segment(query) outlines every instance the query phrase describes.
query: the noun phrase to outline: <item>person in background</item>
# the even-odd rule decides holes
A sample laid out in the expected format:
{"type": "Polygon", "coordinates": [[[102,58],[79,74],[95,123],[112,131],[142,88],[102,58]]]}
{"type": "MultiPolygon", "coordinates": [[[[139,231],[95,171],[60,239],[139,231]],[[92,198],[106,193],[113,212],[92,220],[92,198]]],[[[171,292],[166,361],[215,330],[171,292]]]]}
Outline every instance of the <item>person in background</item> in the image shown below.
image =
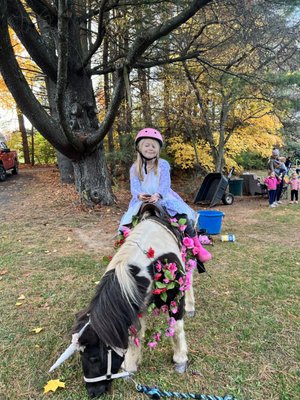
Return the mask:
{"type": "Polygon", "coordinates": [[[130,170],[130,186],[132,197],[128,209],[122,217],[120,223],[119,230],[122,231],[122,226],[131,224],[133,216],[137,214],[140,208],[143,203],[160,203],[171,217],[176,219],[185,218],[187,226],[185,232],[189,237],[193,239],[194,245],[198,250],[197,257],[199,261],[203,263],[210,260],[212,256],[201,244],[194,228],[196,217],[196,212],[188,206],[180,196],[171,189],[170,166],[166,160],[160,158],[160,150],[163,144],[163,139],[161,134],[158,130],[151,128],[145,128],[138,132],[135,141],[137,154],[137,158],[130,170]]]}
{"type": "Polygon", "coordinates": [[[288,183],[291,187],[291,199],[290,203],[293,204],[293,203],[298,204],[298,195],[300,187],[300,181],[296,172],[294,172],[291,177],[289,182],[288,183]]]}
{"type": "Polygon", "coordinates": [[[275,171],[273,171],[269,170],[269,172],[268,176],[264,179],[264,183],[266,184],[268,190],[269,202],[269,207],[273,208],[277,207],[277,205],[275,201],[276,199],[277,185],[280,180],[280,178],[275,175],[275,171]]]}

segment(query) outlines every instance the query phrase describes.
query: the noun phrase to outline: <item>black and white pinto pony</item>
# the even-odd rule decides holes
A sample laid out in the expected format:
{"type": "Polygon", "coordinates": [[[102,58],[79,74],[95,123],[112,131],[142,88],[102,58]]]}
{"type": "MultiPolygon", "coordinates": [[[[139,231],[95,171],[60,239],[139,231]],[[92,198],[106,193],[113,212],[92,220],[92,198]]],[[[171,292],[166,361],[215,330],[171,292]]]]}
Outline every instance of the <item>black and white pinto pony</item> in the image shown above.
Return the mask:
{"type": "MultiPolygon", "coordinates": [[[[90,397],[98,397],[110,389],[112,379],[126,376],[136,371],[141,358],[141,346],[136,346],[129,334],[129,328],[133,325],[139,327],[138,337],[142,340],[145,330],[145,319],[140,317],[140,313],[146,310],[148,305],[154,301],[158,308],[165,304],[169,304],[177,295],[178,288],[167,291],[167,300],[164,304],[158,296],[152,296],[154,273],[154,266],[158,261],[165,262],[174,262],[184,270],[184,266],[181,255],[181,241],[176,233],[177,229],[155,217],[145,213],[141,221],[133,229],[109,264],[99,284],[95,295],[87,309],[78,314],[71,345],[57,361],[50,370],[57,368],[62,362],[77,350],[80,352],[86,388],[90,397]],[[155,252],[154,257],[150,259],[146,253],[150,246],[155,252]]],[[[181,299],[176,314],[172,314],[176,321],[174,329],[173,344],[173,358],[176,372],[183,373],[186,369],[188,360],[183,318],[184,310],[192,316],[194,312],[194,298],[192,286],[181,299]]]]}

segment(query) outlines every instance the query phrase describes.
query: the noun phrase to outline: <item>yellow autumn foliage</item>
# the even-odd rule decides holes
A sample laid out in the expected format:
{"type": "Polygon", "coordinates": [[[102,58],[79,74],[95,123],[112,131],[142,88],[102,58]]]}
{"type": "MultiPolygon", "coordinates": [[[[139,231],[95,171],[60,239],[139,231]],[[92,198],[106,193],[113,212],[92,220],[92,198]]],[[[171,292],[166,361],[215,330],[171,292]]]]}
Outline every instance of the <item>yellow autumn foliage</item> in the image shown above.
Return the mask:
{"type": "MultiPolygon", "coordinates": [[[[262,157],[268,157],[271,153],[272,147],[281,147],[283,142],[278,130],[282,127],[278,118],[270,113],[258,118],[249,119],[247,126],[236,129],[226,144],[224,157],[225,159],[225,167],[229,169],[234,166],[238,172],[242,169],[235,161],[236,156],[246,151],[255,152],[262,157]]],[[[196,163],[196,157],[193,145],[189,142],[185,143],[183,135],[181,134],[168,139],[167,151],[172,157],[176,165],[183,169],[194,168],[196,163]]],[[[196,149],[200,165],[208,171],[214,171],[215,167],[209,145],[202,140],[198,140],[196,144],[196,149]]],[[[219,142],[219,135],[217,131],[213,137],[216,148],[219,142]]]]}

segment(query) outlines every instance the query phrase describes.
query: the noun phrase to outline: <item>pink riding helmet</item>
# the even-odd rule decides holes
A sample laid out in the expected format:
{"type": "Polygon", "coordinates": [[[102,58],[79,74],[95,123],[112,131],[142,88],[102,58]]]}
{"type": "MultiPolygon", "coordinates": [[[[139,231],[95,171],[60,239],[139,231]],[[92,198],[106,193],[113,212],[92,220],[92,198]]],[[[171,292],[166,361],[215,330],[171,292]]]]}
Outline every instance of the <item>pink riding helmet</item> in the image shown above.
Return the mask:
{"type": "Polygon", "coordinates": [[[158,130],[151,128],[145,128],[141,130],[140,130],[137,135],[135,141],[136,145],[138,144],[140,140],[147,138],[157,140],[159,143],[161,148],[163,144],[163,139],[161,134],[158,130]]]}

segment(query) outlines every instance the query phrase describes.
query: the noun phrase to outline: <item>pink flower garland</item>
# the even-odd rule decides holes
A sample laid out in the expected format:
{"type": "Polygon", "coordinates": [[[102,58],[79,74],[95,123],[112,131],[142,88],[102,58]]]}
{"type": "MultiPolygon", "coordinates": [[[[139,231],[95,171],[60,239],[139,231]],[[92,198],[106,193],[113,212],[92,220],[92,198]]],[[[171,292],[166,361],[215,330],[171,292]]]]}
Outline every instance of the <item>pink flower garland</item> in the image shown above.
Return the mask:
{"type": "MultiPolygon", "coordinates": [[[[162,301],[166,302],[168,297],[167,292],[175,288],[179,289],[177,294],[173,301],[169,305],[165,303],[159,308],[157,308],[154,301],[150,303],[147,309],[147,313],[155,317],[176,314],[178,311],[178,307],[181,299],[184,295],[185,291],[190,289],[191,285],[191,278],[193,271],[196,267],[197,263],[195,256],[197,253],[197,248],[194,247],[194,241],[188,237],[184,237],[181,255],[185,265],[185,271],[183,271],[181,266],[174,263],[167,263],[167,261],[163,264],[160,260],[156,261],[152,294],[155,296],[159,296],[162,301]],[[177,280],[176,275],[181,275],[177,280]]],[[[176,321],[174,317],[169,317],[166,322],[165,316],[162,321],[160,318],[160,327],[156,327],[149,329],[145,332],[145,339],[146,345],[151,349],[157,348],[158,342],[162,340],[163,336],[170,337],[174,336],[176,321]]],[[[132,341],[136,346],[140,345],[137,328],[133,324],[129,329],[129,335],[132,341]]],[[[182,233],[186,227],[186,220],[182,219],[178,220],[173,217],[170,221],[172,226],[176,226],[182,233]]],[[[118,240],[119,247],[130,233],[129,227],[123,230],[123,235],[119,235],[118,240]]],[[[148,258],[154,258],[155,251],[151,246],[148,251],[144,251],[148,258]]]]}

